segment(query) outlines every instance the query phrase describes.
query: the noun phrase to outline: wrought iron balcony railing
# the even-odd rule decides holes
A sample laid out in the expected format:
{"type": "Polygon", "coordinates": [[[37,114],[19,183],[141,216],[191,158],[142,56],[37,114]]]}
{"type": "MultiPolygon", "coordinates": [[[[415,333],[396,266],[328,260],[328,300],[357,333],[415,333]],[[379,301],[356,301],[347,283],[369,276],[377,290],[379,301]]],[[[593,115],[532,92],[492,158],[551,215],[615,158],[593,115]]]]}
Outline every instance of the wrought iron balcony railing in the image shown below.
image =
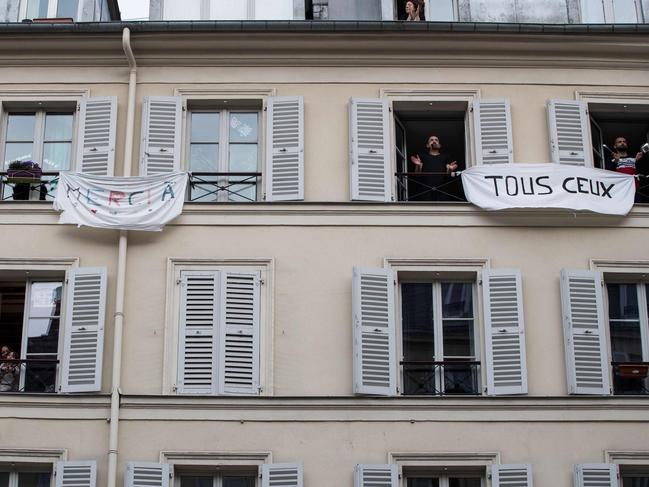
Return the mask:
{"type": "Polygon", "coordinates": [[[397,197],[398,201],[411,201],[466,202],[462,187],[461,179],[459,170],[451,175],[445,172],[395,172],[397,191],[397,197]],[[448,176],[447,180],[435,186],[430,184],[429,177],[441,177],[448,176]]]}
{"type": "Polygon", "coordinates": [[[619,395],[645,395],[649,394],[649,362],[612,362],[613,382],[614,394],[619,395]]]}
{"type": "Polygon", "coordinates": [[[408,395],[480,395],[480,361],[454,359],[443,361],[401,361],[403,384],[403,394],[408,395]]]}
{"type": "Polygon", "coordinates": [[[220,201],[243,202],[253,202],[258,201],[258,190],[262,174],[258,172],[190,172],[189,187],[187,201],[194,202],[213,202],[220,201]]]}
{"type": "Polygon", "coordinates": [[[55,359],[8,359],[0,360],[0,392],[27,392],[50,393],[56,392],[56,373],[59,360],[55,359]]]}
{"type": "Polygon", "coordinates": [[[53,201],[55,197],[59,179],[59,172],[43,172],[40,180],[36,180],[32,182],[12,182],[8,176],[7,172],[0,172],[0,201],[53,201]]]}

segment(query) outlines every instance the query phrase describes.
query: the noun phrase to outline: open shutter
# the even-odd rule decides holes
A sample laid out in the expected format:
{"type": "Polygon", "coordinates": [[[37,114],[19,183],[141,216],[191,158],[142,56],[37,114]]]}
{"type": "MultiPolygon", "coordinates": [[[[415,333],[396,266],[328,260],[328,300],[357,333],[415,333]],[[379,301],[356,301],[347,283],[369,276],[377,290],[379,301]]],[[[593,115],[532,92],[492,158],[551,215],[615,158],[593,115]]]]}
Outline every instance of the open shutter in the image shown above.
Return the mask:
{"type": "Polygon", "coordinates": [[[368,269],[354,267],[353,274],[352,297],[354,337],[353,351],[354,369],[353,386],[355,394],[396,395],[396,381],[395,377],[396,363],[395,353],[394,282],[393,272],[388,269],[368,269]]]}
{"type": "Polygon", "coordinates": [[[178,381],[177,388],[179,393],[202,394],[215,394],[217,385],[215,380],[218,318],[219,280],[219,273],[206,271],[182,272],[181,281],[180,321],[178,381]]]}
{"type": "Polygon", "coordinates": [[[96,461],[62,461],[56,463],[55,487],[96,487],[96,461]]]}
{"type": "Polygon", "coordinates": [[[528,464],[511,465],[503,464],[492,465],[491,471],[492,473],[492,487],[533,487],[532,476],[532,467],[528,464]]]}
{"type": "Polygon", "coordinates": [[[474,118],[476,151],[477,163],[487,165],[494,164],[513,163],[513,154],[512,131],[510,102],[507,98],[502,100],[480,100],[473,103],[473,112],[474,118]]]}
{"type": "Polygon", "coordinates": [[[262,487],[303,487],[303,466],[300,464],[264,464],[262,467],[262,487]]]}
{"type": "Polygon", "coordinates": [[[604,324],[601,278],[599,272],[563,269],[561,273],[561,295],[568,389],[570,394],[595,394],[606,395],[610,394],[607,351],[604,324]]]}
{"type": "Polygon", "coordinates": [[[380,201],[390,201],[392,180],[390,168],[389,133],[388,125],[389,113],[387,100],[377,99],[360,99],[352,98],[350,105],[350,153],[351,175],[351,200],[380,201]]]}
{"type": "Polygon", "coordinates": [[[267,143],[266,156],[267,160],[266,169],[266,200],[271,201],[304,200],[304,108],[303,97],[269,97],[267,103],[267,143]]]}
{"type": "Polygon", "coordinates": [[[397,465],[392,465],[388,464],[382,465],[375,465],[359,464],[355,466],[354,487],[399,487],[397,465]]]}
{"type": "Polygon", "coordinates": [[[548,119],[552,161],[556,163],[579,166],[592,167],[592,160],[591,145],[588,139],[588,119],[586,103],[572,100],[549,100],[547,105],[548,111],[548,119]]]}
{"type": "Polygon", "coordinates": [[[489,395],[527,394],[527,381],[521,272],[517,269],[493,269],[483,271],[482,276],[487,377],[487,391],[489,395]]]}
{"type": "Polygon", "coordinates": [[[124,483],[125,487],[169,487],[169,464],[137,462],[128,462],[126,466],[124,483]]]}
{"type": "Polygon", "coordinates": [[[68,288],[66,292],[66,306],[63,361],[61,385],[61,392],[98,392],[101,388],[102,366],[105,314],[107,273],[106,268],[79,268],[70,270],[67,277],[68,288]]]}
{"type": "Polygon", "coordinates": [[[182,97],[163,97],[153,96],[144,98],[142,120],[142,132],[140,166],[140,175],[152,175],[172,172],[180,170],[182,97]]]}
{"type": "Polygon", "coordinates": [[[575,478],[574,487],[618,487],[618,472],[617,465],[613,464],[580,464],[575,466],[575,478]]]}
{"type": "Polygon", "coordinates": [[[77,170],[83,173],[102,176],[112,176],[114,172],[117,118],[117,97],[95,97],[83,99],[80,103],[80,111],[78,127],[77,158],[77,170]]]}

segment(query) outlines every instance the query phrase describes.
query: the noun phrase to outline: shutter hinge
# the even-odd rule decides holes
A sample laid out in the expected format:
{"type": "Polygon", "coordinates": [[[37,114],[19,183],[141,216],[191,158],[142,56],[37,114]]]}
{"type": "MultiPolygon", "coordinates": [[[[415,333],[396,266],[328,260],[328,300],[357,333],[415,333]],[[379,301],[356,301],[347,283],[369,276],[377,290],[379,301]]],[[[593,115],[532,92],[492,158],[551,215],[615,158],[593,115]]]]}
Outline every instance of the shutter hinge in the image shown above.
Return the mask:
{"type": "Polygon", "coordinates": [[[182,111],[185,112],[187,111],[187,108],[184,104],[182,107],[182,111]]]}
{"type": "Polygon", "coordinates": [[[67,277],[65,280],[65,284],[69,284],[69,280],[67,277]]]}
{"type": "Polygon", "coordinates": [[[259,278],[257,282],[260,285],[264,285],[265,283],[265,281],[263,279],[259,278]]]}
{"type": "Polygon", "coordinates": [[[259,393],[262,393],[263,392],[263,388],[261,385],[257,387],[259,393]]]}
{"type": "Polygon", "coordinates": [[[481,279],[478,280],[478,285],[481,285],[479,286],[483,285],[483,280],[481,279]]]}
{"type": "Polygon", "coordinates": [[[79,112],[80,110],[80,105],[82,105],[78,102],[76,105],[76,111],[79,112]]]}
{"type": "Polygon", "coordinates": [[[268,108],[267,106],[264,106],[263,111],[266,112],[267,112],[268,108]]]}
{"type": "Polygon", "coordinates": [[[172,392],[177,392],[178,390],[178,386],[174,384],[172,387],[172,392]]]}
{"type": "Polygon", "coordinates": [[[177,279],[176,281],[176,285],[183,285],[183,279],[181,278],[182,279],[177,279]]]}

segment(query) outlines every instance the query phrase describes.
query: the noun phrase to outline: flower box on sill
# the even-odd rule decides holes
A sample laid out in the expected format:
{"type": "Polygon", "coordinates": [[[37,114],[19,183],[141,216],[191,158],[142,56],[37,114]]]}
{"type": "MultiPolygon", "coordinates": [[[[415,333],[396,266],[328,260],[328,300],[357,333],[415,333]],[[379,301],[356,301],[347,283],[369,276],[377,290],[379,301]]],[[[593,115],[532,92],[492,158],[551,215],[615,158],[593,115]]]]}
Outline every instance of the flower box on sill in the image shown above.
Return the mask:
{"type": "Polygon", "coordinates": [[[16,184],[31,184],[40,182],[42,177],[42,170],[37,163],[30,161],[17,161],[10,164],[7,170],[7,183],[16,184]]]}

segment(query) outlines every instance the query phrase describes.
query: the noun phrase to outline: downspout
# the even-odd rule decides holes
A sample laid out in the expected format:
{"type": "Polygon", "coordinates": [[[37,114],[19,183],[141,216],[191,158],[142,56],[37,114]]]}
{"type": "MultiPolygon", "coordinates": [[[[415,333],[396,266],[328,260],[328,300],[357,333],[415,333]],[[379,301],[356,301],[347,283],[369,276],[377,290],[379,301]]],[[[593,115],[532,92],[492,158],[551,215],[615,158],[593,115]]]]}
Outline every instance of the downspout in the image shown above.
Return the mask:
{"type": "MultiPolygon", "coordinates": [[[[119,425],[120,391],[122,352],[122,344],[126,274],[126,266],[128,235],[128,231],[120,230],[119,239],[114,322],[114,334],[112,370],[111,405],[110,413],[107,487],[116,487],[118,451],[119,425]]],[[[123,162],[124,160],[123,172],[124,176],[130,176],[132,171],[132,158],[134,130],[135,103],[137,76],[137,67],[130,43],[130,32],[129,28],[124,28],[122,40],[123,49],[130,67],[129,80],[126,131],[123,162]]]]}

